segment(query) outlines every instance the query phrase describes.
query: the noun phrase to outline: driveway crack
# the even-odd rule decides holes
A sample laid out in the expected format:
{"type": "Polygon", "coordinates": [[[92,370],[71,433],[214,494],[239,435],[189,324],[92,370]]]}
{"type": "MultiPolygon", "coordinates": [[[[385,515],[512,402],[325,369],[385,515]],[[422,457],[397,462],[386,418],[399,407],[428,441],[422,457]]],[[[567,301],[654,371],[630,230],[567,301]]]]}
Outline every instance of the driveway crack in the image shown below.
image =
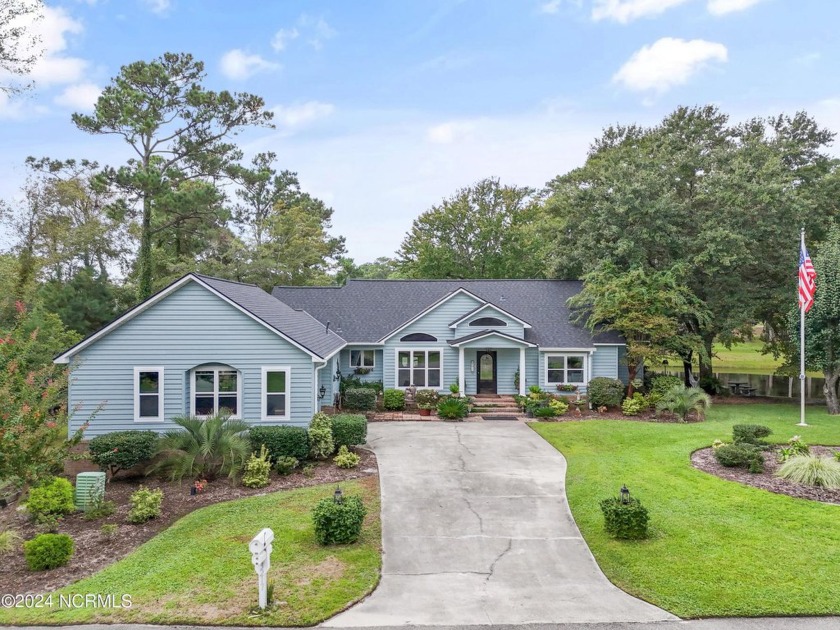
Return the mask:
{"type": "Polygon", "coordinates": [[[496,567],[499,561],[508,553],[512,550],[512,539],[508,539],[508,543],[506,548],[496,557],[490,566],[489,571],[485,580],[485,584],[494,576],[496,567]]]}
{"type": "Polygon", "coordinates": [[[477,518],[479,526],[479,534],[484,534],[484,529],[483,518],[479,512],[474,509],[470,500],[466,495],[462,497],[468,508],[473,514],[477,518]]]}

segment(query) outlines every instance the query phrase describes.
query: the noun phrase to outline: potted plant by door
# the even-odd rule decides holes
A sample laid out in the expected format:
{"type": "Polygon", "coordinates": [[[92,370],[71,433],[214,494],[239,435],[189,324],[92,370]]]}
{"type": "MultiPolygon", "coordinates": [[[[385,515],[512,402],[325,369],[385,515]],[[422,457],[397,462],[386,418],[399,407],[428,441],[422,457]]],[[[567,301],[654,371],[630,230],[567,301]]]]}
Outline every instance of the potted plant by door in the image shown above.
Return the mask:
{"type": "Polygon", "coordinates": [[[431,416],[431,410],[436,407],[439,399],[439,397],[436,391],[431,389],[421,389],[416,392],[415,397],[415,401],[418,407],[420,415],[426,417],[431,416]]]}
{"type": "Polygon", "coordinates": [[[449,387],[450,392],[453,397],[459,397],[460,395],[460,388],[458,383],[452,383],[449,387]]]}

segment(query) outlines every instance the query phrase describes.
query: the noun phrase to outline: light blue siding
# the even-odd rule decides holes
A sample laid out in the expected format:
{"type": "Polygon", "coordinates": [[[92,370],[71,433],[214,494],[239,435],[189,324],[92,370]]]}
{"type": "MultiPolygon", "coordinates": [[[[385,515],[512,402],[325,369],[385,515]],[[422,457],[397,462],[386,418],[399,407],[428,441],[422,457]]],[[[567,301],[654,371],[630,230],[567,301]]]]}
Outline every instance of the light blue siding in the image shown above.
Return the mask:
{"type": "Polygon", "coordinates": [[[618,346],[597,346],[595,351],[592,356],[592,364],[591,377],[596,377],[619,378],[619,366],[618,364],[619,350],[618,346]]]}
{"type": "Polygon", "coordinates": [[[340,367],[342,375],[346,377],[354,374],[355,368],[350,366],[350,350],[374,350],[375,356],[373,369],[370,373],[362,375],[358,375],[359,379],[366,382],[379,381],[383,380],[383,352],[382,348],[357,346],[343,348],[340,354],[340,367]]]}
{"type": "Polygon", "coordinates": [[[71,421],[71,433],[83,423],[98,406],[102,405],[85,434],[90,437],[117,430],[136,429],[166,430],[176,427],[170,420],[189,411],[189,371],[195,367],[207,363],[230,365],[240,372],[242,419],[252,422],[261,422],[261,366],[288,366],[291,370],[289,424],[307,425],[313,412],[314,365],[311,356],[280,337],[196,283],[190,282],[81,351],[73,360],[69,391],[70,409],[78,408],[71,421]],[[164,422],[134,422],[134,366],[164,368],[164,422]]]}
{"type": "MultiPolygon", "coordinates": [[[[629,382],[629,374],[626,359],[626,347],[622,346],[617,348],[618,377],[627,385],[629,382]]],[[[637,378],[643,378],[644,370],[642,368],[638,370],[637,378]]]]}
{"type": "MultiPolygon", "coordinates": [[[[489,305],[479,313],[468,317],[455,328],[454,337],[462,337],[486,329],[496,330],[517,338],[524,338],[524,326],[512,318],[489,305]],[[470,321],[486,317],[491,317],[496,318],[506,323],[506,326],[485,326],[477,327],[469,325],[470,321]]],[[[460,318],[456,317],[450,321],[455,321],[460,318]]]]}

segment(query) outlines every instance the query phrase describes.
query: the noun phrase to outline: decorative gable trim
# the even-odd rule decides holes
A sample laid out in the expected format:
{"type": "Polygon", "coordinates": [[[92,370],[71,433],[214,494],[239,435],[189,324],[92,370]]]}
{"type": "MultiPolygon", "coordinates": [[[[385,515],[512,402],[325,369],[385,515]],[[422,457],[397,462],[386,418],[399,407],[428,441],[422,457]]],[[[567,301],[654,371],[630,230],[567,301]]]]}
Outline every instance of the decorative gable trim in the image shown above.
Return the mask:
{"type": "Polygon", "coordinates": [[[420,313],[379,339],[377,343],[382,343],[389,339],[402,330],[414,323],[427,314],[431,312],[457,295],[467,295],[473,298],[483,305],[487,302],[471,292],[463,288],[458,288],[435,302],[420,313]]]}
{"type": "Polygon", "coordinates": [[[477,316],[482,311],[489,308],[494,310],[503,315],[512,319],[527,329],[532,328],[530,324],[498,306],[490,302],[486,302],[457,320],[456,320],[448,326],[453,329],[470,318],[477,316]]]}
{"type": "Polygon", "coordinates": [[[479,332],[470,334],[460,338],[448,341],[448,344],[453,347],[459,347],[464,344],[482,339],[491,336],[497,336],[508,340],[513,341],[526,347],[537,347],[537,345],[520,338],[507,334],[497,330],[485,330],[479,332]]]}

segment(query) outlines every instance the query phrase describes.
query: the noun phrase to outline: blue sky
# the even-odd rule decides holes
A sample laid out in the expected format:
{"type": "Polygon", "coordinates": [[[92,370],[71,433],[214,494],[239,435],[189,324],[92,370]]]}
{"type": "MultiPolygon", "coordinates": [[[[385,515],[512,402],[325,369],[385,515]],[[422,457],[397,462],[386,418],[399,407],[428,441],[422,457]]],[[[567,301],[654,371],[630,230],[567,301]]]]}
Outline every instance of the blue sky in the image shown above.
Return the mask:
{"type": "Polygon", "coordinates": [[[614,122],[653,124],[679,105],[714,103],[737,119],[806,109],[831,130],[840,131],[839,42],[833,31],[840,18],[840,3],[823,0],[520,0],[312,1],[214,0],[66,0],[48,2],[46,18],[39,23],[47,53],[34,72],[35,88],[28,96],[0,99],[0,198],[12,199],[24,181],[26,155],[86,158],[117,164],[129,155],[115,138],[86,136],[70,123],[71,112],[89,110],[99,91],[126,62],[151,59],[167,51],[187,51],[206,63],[208,87],[258,93],[275,112],[277,129],[248,131],[239,140],[248,155],[270,149],[278,154],[281,167],[297,171],[305,188],[334,207],[334,232],[346,236],[350,255],[360,262],[394,253],[414,217],[456,190],[486,176],[498,176],[506,183],[539,187],[553,177],[583,163],[589,143],[603,127],[614,122]]]}

